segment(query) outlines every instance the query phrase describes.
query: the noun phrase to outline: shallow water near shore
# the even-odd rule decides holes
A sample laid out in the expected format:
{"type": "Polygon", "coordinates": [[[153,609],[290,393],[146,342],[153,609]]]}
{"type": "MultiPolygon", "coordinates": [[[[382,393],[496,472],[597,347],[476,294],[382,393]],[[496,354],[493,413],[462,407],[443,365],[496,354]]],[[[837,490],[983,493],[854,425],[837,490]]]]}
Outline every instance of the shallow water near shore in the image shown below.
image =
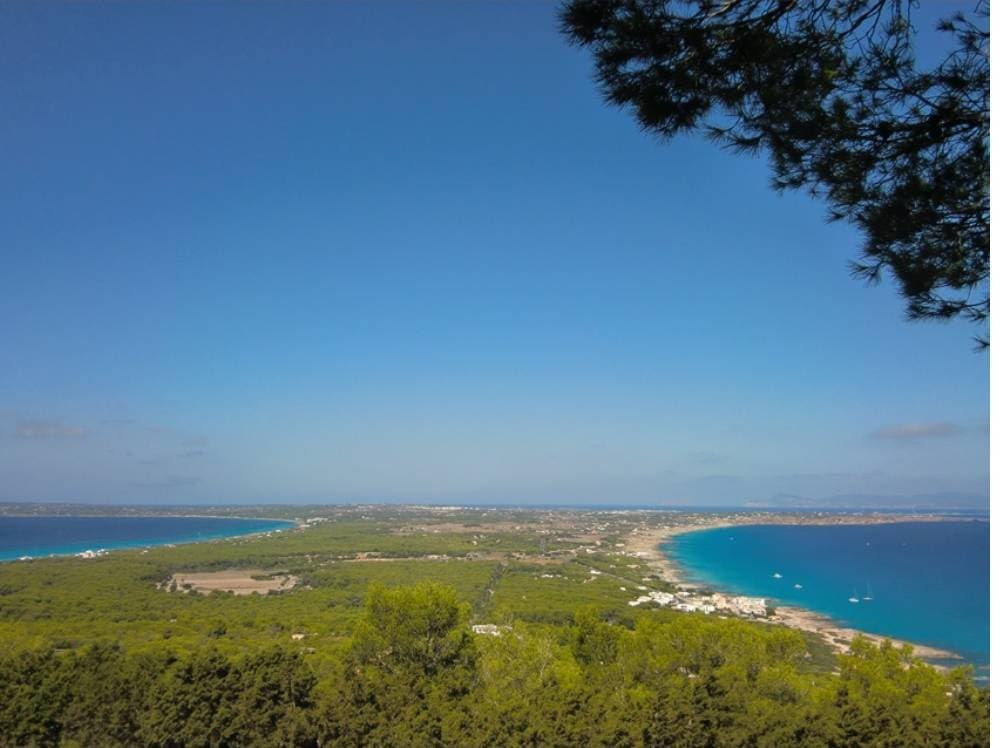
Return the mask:
{"type": "Polygon", "coordinates": [[[27,556],[34,558],[78,553],[88,550],[106,550],[202,541],[290,528],[294,523],[279,520],[205,517],[153,516],[144,517],[128,516],[2,516],[0,520],[0,561],[8,561],[27,556]]]}
{"type": "Polygon", "coordinates": [[[686,580],[737,593],[765,597],[770,601],[810,609],[849,627],[954,652],[976,667],[978,677],[989,675],[989,522],[915,522],[842,526],[772,525],[732,527],[687,533],[674,537],[662,547],[678,564],[686,580]]]}

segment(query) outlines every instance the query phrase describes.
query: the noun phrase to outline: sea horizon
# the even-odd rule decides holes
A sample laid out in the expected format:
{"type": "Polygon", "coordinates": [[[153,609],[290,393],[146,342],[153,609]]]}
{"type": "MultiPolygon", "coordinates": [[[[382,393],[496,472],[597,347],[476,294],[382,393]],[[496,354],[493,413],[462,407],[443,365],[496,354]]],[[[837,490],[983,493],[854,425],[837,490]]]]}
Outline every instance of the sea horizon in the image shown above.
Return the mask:
{"type": "MultiPolygon", "coordinates": [[[[715,514],[720,513],[782,513],[787,514],[808,513],[926,515],[989,517],[989,505],[983,507],[923,505],[873,505],[869,506],[831,505],[827,506],[747,505],[704,505],[692,504],[634,503],[508,502],[418,501],[331,501],[322,502],[267,501],[179,503],[111,503],[48,501],[0,501],[0,516],[20,516],[13,512],[2,514],[3,508],[32,507],[57,507],[67,509],[82,509],[137,510],[136,516],[141,515],[141,510],[196,510],[195,516],[207,516],[196,511],[210,509],[265,508],[285,509],[327,507],[363,507],[367,506],[392,507],[463,508],[467,509],[486,508],[534,510],[655,511],[715,514]]],[[[69,516],[67,511],[53,516],[69,516]]],[[[23,516],[45,516],[37,513],[23,516]]]]}

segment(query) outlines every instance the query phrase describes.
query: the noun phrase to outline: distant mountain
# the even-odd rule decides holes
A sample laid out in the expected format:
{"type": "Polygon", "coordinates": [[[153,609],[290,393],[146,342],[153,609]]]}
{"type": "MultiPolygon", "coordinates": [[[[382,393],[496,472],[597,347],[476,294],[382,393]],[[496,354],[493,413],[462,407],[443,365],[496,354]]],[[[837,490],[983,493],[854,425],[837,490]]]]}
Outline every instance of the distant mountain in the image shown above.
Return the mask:
{"type": "Polygon", "coordinates": [[[755,508],[848,509],[942,509],[988,510],[988,497],[976,494],[955,492],[941,492],[937,493],[910,495],[854,494],[837,495],[821,498],[809,497],[791,494],[775,494],[769,499],[745,502],[745,506],[755,508]]]}

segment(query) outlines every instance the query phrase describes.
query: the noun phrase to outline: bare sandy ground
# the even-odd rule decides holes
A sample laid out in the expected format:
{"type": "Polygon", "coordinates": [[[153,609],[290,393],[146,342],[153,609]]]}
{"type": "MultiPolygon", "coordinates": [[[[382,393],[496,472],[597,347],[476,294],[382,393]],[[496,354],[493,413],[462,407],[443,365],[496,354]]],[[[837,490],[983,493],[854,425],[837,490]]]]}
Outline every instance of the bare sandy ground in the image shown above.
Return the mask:
{"type": "MultiPolygon", "coordinates": [[[[853,639],[859,635],[875,643],[888,639],[896,646],[910,645],[915,655],[925,659],[962,659],[957,655],[947,651],[841,626],[828,617],[800,608],[789,606],[776,606],[774,615],[767,619],[768,623],[787,626],[803,631],[819,635],[838,652],[847,652],[853,639]]],[[[771,520],[758,520],[754,522],[726,521],[709,521],[704,524],[689,524],[662,527],[655,530],[633,534],[627,540],[626,549],[641,555],[664,580],[682,587],[693,587],[697,585],[687,585],[676,562],[661,550],[661,545],[676,535],[692,532],[748,524],[763,524],[771,520]]],[[[900,521],[890,517],[870,517],[860,518],[850,523],[844,516],[807,522],[799,521],[795,524],[872,524],[900,521]]]]}
{"type": "Polygon", "coordinates": [[[664,526],[651,531],[636,533],[629,536],[626,540],[626,551],[636,553],[646,560],[656,573],[666,581],[675,584],[682,585],[684,581],[680,570],[672,558],[662,552],[660,546],[674,536],[685,533],[734,526],[732,522],[715,521],[702,524],[689,524],[674,526],[664,526]]]}
{"type": "Polygon", "coordinates": [[[775,615],[767,622],[787,626],[819,635],[839,652],[848,652],[852,640],[859,635],[875,643],[888,639],[896,647],[907,645],[912,646],[915,655],[923,659],[961,659],[958,655],[942,650],[885,636],[880,636],[850,628],[838,626],[834,621],[822,615],[803,609],[790,606],[776,607],[775,615]]]}
{"type": "Polygon", "coordinates": [[[296,577],[281,573],[273,573],[261,570],[227,570],[216,572],[180,573],[173,575],[169,584],[176,583],[178,588],[184,589],[187,584],[194,591],[205,594],[218,590],[229,592],[239,595],[266,594],[270,591],[281,591],[291,589],[298,581],[296,577]]]}

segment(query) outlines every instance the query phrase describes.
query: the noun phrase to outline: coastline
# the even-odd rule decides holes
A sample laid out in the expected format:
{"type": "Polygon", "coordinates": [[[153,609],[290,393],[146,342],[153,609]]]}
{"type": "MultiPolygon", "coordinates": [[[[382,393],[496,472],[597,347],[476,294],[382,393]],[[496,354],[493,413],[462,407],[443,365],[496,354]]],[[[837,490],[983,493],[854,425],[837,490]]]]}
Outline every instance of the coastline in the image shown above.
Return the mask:
{"type": "MultiPolygon", "coordinates": [[[[706,589],[706,585],[692,583],[686,580],[678,562],[664,551],[662,546],[677,535],[729,527],[778,524],[817,525],[849,525],[886,524],[915,521],[945,521],[942,517],[923,515],[918,518],[883,516],[839,518],[829,521],[819,517],[814,521],[776,521],[772,518],[762,521],[759,517],[749,521],[722,520],[699,524],[665,526],[653,531],[634,533],[626,542],[626,549],[643,557],[663,580],[682,589],[706,589]]],[[[917,657],[926,660],[964,660],[961,656],[952,652],[884,635],[879,635],[842,625],[828,616],[808,609],[781,604],[773,606],[774,614],[760,622],[775,625],[782,625],[819,636],[838,653],[849,652],[851,642],[857,635],[877,644],[888,639],[895,647],[910,646],[917,657]]]]}
{"type": "MultiPolygon", "coordinates": [[[[201,515],[171,514],[152,514],[148,515],[127,515],[128,518],[147,519],[157,519],[164,518],[237,520],[259,522],[279,522],[284,526],[240,532],[215,534],[153,541],[135,540],[128,540],[103,544],[86,542],[72,545],[72,549],[60,549],[56,550],[36,549],[34,555],[30,552],[12,551],[20,555],[6,557],[0,556],[0,563],[26,562],[50,559],[82,558],[87,560],[116,552],[152,549],[259,536],[275,532],[281,532],[294,529],[302,529],[303,525],[299,521],[282,518],[271,518],[201,515]],[[85,556],[86,552],[94,554],[85,556]]],[[[113,519],[114,515],[79,515],[88,518],[102,518],[113,519]]],[[[4,515],[10,517],[38,517],[46,515],[4,515]]],[[[74,515],[47,515],[52,517],[70,518],[74,515]]]]}

